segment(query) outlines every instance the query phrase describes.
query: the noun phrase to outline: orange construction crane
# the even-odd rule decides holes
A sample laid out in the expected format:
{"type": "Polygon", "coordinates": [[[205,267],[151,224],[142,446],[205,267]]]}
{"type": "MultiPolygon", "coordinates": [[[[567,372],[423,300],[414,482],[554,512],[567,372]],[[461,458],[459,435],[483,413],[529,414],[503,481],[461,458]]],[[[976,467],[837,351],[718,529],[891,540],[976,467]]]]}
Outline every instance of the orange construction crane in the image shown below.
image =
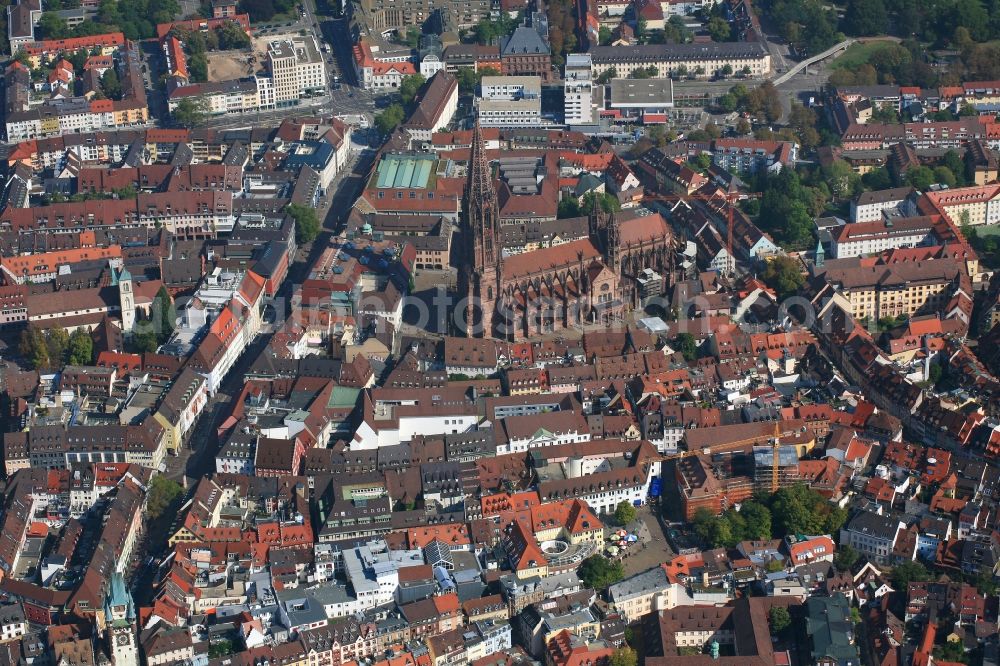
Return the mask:
{"type": "MultiPolygon", "coordinates": [[[[761,199],[761,194],[756,192],[744,193],[737,189],[733,181],[730,181],[728,189],[721,197],[727,205],[725,211],[727,222],[727,238],[726,247],[729,259],[735,270],[735,256],[733,252],[734,220],[735,207],[740,199],[761,199]]],[[[644,199],[674,202],[685,202],[689,200],[697,200],[718,206],[720,198],[719,194],[666,194],[655,193],[646,195],[644,199]]]]}

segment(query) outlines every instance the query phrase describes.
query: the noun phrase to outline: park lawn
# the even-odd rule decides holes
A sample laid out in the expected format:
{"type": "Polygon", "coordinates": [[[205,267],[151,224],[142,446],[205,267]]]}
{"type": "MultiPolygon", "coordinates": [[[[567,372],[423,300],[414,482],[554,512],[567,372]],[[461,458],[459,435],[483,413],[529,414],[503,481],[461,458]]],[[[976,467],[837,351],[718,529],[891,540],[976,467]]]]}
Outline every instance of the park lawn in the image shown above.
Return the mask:
{"type": "Polygon", "coordinates": [[[846,51],[835,59],[831,65],[832,68],[838,68],[855,69],[861,65],[869,62],[872,55],[879,50],[892,43],[891,42],[874,41],[865,43],[857,42],[848,47],[846,51]]]}

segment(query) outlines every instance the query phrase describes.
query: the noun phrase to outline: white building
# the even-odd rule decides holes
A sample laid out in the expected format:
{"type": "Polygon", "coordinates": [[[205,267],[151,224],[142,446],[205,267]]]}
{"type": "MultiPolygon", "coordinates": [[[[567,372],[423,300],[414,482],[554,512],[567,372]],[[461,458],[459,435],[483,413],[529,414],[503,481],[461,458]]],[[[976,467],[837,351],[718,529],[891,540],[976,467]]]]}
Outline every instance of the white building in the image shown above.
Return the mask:
{"type": "Polygon", "coordinates": [[[519,453],[538,448],[580,442],[589,442],[591,438],[589,426],[583,416],[573,411],[559,411],[554,413],[508,417],[501,420],[496,427],[497,454],[519,453]]]}
{"type": "Polygon", "coordinates": [[[541,125],[541,78],[537,76],[486,76],[481,80],[481,97],[477,102],[480,124],[485,127],[529,127],[541,125]]]}
{"type": "Polygon", "coordinates": [[[863,555],[880,564],[888,561],[892,553],[899,533],[905,529],[905,524],[897,519],[867,511],[863,511],[858,514],[840,531],[840,546],[849,545],[863,555]]]}
{"type": "Polygon", "coordinates": [[[840,226],[830,230],[832,240],[831,253],[834,258],[862,257],[893,249],[914,247],[934,244],[936,236],[933,232],[934,220],[929,217],[889,218],[867,222],[859,222],[840,226]]]}
{"type": "Polygon", "coordinates": [[[878,221],[883,218],[884,213],[895,213],[900,212],[908,198],[917,191],[911,187],[901,187],[886,190],[874,191],[862,193],[859,197],[851,202],[851,212],[850,217],[852,222],[863,222],[878,221]]]}
{"type": "Polygon", "coordinates": [[[1000,184],[993,183],[988,185],[946,189],[928,192],[924,196],[939,210],[946,215],[957,225],[994,225],[1000,223],[1000,184]]]}
{"type": "Polygon", "coordinates": [[[306,97],[325,93],[327,85],[326,67],[315,36],[304,36],[285,37],[268,43],[267,61],[274,87],[275,105],[279,107],[294,104],[301,97],[306,97]]]}
{"type": "Polygon", "coordinates": [[[344,572],[352,587],[359,606],[363,609],[369,609],[393,602],[399,583],[399,569],[408,566],[423,565],[424,561],[421,551],[390,551],[388,544],[383,540],[374,540],[365,544],[344,550],[342,554],[344,572]]]}
{"type": "Polygon", "coordinates": [[[564,79],[564,120],[567,125],[584,124],[589,124],[594,122],[592,66],[590,54],[568,54],[566,61],[564,79]]]}

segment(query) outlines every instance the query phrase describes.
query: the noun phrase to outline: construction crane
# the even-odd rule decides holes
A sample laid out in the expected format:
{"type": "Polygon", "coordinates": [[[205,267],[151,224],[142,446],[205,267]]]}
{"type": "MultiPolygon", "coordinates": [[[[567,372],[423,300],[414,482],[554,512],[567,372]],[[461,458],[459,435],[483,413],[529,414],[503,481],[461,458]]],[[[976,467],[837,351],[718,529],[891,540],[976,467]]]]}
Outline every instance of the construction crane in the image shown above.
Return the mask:
{"type": "MultiPolygon", "coordinates": [[[[728,256],[726,260],[731,261],[735,271],[735,256],[733,252],[734,230],[734,217],[735,207],[740,199],[761,199],[761,194],[756,192],[746,193],[742,192],[737,189],[733,180],[731,180],[726,192],[721,197],[727,205],[725,212],[727,221],[726,248],[728,256]]],[[[718,206],[720,197],[717,193],[712,195],[702,194],[665,194],[655,193],[646,195],[643,199],[652,201],[685,202],[689,200],[697,200],[718,206]]],[[[720,212],[717,208],[715,212],[720,212]]]]}

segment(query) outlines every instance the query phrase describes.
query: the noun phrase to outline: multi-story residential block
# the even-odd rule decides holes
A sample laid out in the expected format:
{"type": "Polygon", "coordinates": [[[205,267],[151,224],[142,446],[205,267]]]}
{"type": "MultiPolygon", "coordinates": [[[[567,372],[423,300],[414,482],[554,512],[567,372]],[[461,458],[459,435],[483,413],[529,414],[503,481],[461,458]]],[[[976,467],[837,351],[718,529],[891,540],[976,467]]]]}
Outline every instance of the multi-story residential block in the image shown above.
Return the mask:
{"type": "Polygon", "coordinates": [[[942,311],[955,296],[971,293],[971,284],[962,262],[950,258],[946,258],[916,262],[903,262],[887,264],[863,265],[859,258],[830,260],[814,270],[816,275],[820,275],[846,299],[854,318],[875,321],[884,317],[905,317],[942,311]]]}
{"type": "Polygon", "coordinates": [[[720,76],[725,67],[730,67],[734,75],[744,75],[752,77],[763,77],[771,73],[771,58],[767,48],[758,42],[728,42],[724,43],[655,44],[624,46],[594,46],[589,49],[593,64],[593,74],[595,78],[613,68],[617,77],[631,78],[637,69],[656,69],[655,78],[668,78],[672,75],[693,75],[697,78],[704,79],[720,76]]]}
{"type": "Polygon", "coordinates": [[[456,28],[472,26],[482,19],[490,16],[492,6],[487,0],[475,0],[471,2],[453,0],[442,5],[431,0],[419,0],[415,2],[400,0],[364,0],[359,7],[363,10],[366,23],[369,28],[382,32],[392,29],[411,25],[422,26],[436,11],[446,15],[456,28]]]}
{"type": "Polygon", "coordinates": [[[926,192],[923,198],[918,202],[918,206],[944,214],[955,224],[961,226],[995,225],[1000,223],[1000,184],[995,183],[990,185],[943,189],[926,192]]]}
{"type": "Polygon", "coordinates": [[[831,253],[834,258],[843,258],[869,256],[891,249],[935,245],[938,237],[934,230],[940,221],[938,216],[918,216],[920,217],[889,218],[868,222],[860,222],[843,225],[833,228],[830,233],[832,240],[831,253]]]}
{"type": "Polygon", "coordinates": [[[759,172],[776,173],[786,167],[793,167],[798,155],[798,145],[792,142],[782,141],[761,141],[754,139],[716,139],[712,145],[714,164],[734,173],[745,173],[750,174],[759,172]]]}

